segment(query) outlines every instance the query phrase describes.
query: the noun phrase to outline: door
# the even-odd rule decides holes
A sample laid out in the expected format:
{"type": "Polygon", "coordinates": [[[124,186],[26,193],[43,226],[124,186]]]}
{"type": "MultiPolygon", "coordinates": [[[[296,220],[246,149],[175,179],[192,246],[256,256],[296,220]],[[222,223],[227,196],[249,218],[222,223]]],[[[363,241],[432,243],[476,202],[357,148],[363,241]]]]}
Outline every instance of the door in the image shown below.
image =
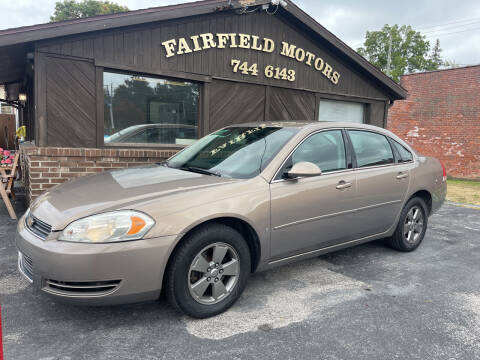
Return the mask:
{"type": "Polygon", "coordinates": [[[411,164],[396,162],[392,148],[386,136],[377,132],[358,130],[347,130],[351,142],[356,163],[356,176],[357,184],[356,201],[357,212],[352,224],[352,229],[356,229],[355,237],[360,238],[385,232],[394,224],[395,220],[401,209],[402,203],[408,189],[411,164]]]}
{"type": "Polygon", "coordinates": [[[351,167],[349,154],[346,150],[344,136],[342,130],[328,130],[315,133],[306,138],[294,151],[288,158],[270,186],[271,194],[271,256],[272,260],[278,259],[350,240],[349,213],[352,207],[356,188],[354,172],[351,167]],[[323,175],[296,179],[287,179],[283,174],[296,163],[302,161],[314,162],[321,170],[323,175]]]}

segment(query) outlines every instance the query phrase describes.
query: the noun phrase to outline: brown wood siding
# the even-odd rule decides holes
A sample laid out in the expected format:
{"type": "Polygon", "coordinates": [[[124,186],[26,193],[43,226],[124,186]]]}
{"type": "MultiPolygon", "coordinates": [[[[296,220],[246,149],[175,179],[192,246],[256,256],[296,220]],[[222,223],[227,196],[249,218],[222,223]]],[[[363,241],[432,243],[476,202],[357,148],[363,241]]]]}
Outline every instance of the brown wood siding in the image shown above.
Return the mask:
{"type": "Polygon", "coordinates": [[[149,24],[128,28],[111,30],[80,36],[75,36],[43,43],[36,48],[41,52],[54,53],[93,59],[97,62],[122,65],[127,65],[157,72],[161,69],[165,70],[199,74],[235,80],[240,80],[289,88],[306,89],[318,92],[357,96],[368,98],[387,99],[386,93],[381,89],[368,77],[359,71],[353,70],[353,67],[326,45],[310,37],[309,33],[303,32],[279,15],[269,16],[264,12],[245,15],[238,15],[232,12],[221,13],[149,24]],[[166,58],[162,42],[170,39],[189,36],[206,32],[215,33],[246,33],[274,39],[276,47],[274,53],[267,53],[241,48],[210,49],[166,58]],[[319,72],[312,67],[280,54],[282,40],[294,44],[321,57],[342,75],[339,82],[336,86],[319,72]],[[296,70],[297,80],[293,82],[264,77],[263,71],[266,65],[285,67],[296,70]],[[253,76],[233,73],[230,63],[231,58],[258,64],[259,76],[253,76]]]}
{"type": "Polygon", "coordinates": [[[314,93],[304,91],[272,87],[270,90],[270,102],[268,112],[268,121],[285,120],[315,120],[315,112],[316,102],[314,93]]]}
{"type": "Polygon", "coordinates": [[[46,103],[47,125],[47,142],[49,146],[96,147],[96,85],[95,68],[92,62],[63,59],[56,57],[46,57],[46,103]]]}
{"type": "Polygon", "coordinates": [[[247,122],[260,121],[264,121],[265,93],[265,86],[243,83],[218,80],[214,80],[211,85],[211,92],[209,108],[210,110],[209,121],[209,130],[212,131],[223,127],[229,125],[247,122]]]}
{"type": "Polygon", "coordinates": [[[376,101],[378,102],[373,102],[368,106],[370,107],[369,112],[369,116],[367,120],[367,123],[373,125],[381,127],[384,127],[384,125],[385,103],[384,102],[376,101]]]}
{"type": "Polygon", "coordinates": [[[105,68],[168,77],[187,79],[204,83],[202,95],[199,124],[203,134],[230,124],[253,121],[274,120],[316,120],[318,98],[322,97],[348,101],[358,101],[366,104],[366,122],[379,126],[383,126],[385,104],[388,98],[387,94],[374,80],[337,53],[327,41],[313,37],[313,33],[302,30],[281,15],[270,16],[262,12],[239,16],[232,11],[213,14],[146,24],[54,39],[36,44],[36,75],[35,94],[37,101],[35,137],[39,146],[54,146],[101,147],[103,143],[103,95],[101,71],[105,68]],[[202,33],[244,33],[272,39],[276,47],[272,54],[241,48],[210,49],[166,58],[162,41],[188,37],[202,33]],[[336,86],[320,72],[305,64],[280,54],[282,41],[293,44],[322,58],[342,75],[336,86]],[[296,70],[296,80],[292,82],[268,78],[264,74],[264,67],[270,65],[296,70]],[[245,75],[240,72],[234,73],[230,64],[231,58],[258,64],[258,76],[245,75]]]}

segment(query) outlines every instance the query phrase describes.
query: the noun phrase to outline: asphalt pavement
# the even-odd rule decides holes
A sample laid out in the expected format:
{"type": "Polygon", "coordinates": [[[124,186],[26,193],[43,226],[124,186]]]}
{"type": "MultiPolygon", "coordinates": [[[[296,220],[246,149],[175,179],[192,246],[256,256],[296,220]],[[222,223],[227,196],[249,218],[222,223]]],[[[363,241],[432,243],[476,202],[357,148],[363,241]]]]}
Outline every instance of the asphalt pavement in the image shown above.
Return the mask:
{"type": "MultiPolygon", "coordinates": [[[[196,320],[178,314],[163,301],[112,307],[82,307],[59,303],[32,289],[17,271],[17,254],[14,243],[15,221],[9,220],[5,208],[0,205],[0,301],[2,318],[5,360],[45,359],[308,359],[480,359],[480,210],[446,203],[439,212],[431,217],[424,243],[414,253],[399,253],[378,242],[358,246],[252,276],[242,297],[228,312],[210,319],[196,320]]],[[[15,205],[18,214],[26,210],[20,200],[15,205]]]]}

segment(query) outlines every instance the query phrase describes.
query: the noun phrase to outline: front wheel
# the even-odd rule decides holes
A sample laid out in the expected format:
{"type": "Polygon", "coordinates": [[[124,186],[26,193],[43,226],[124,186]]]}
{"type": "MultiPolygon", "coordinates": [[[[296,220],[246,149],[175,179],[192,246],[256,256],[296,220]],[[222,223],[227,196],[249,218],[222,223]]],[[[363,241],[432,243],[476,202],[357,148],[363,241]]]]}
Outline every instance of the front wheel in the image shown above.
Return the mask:
{"type": "Polygon", "coordinates": [[[425,236],[428,220],[428,211],[424,200],[418,197],[413,197],[407,202],[402,211],[395,233],[387,241],[391,247],[397,250],[406,252],[415,250],[420,244],[425,236]]]}
{"type": "Polygon", "coordinates": [[[241,234],[234,229],[222,224],[209,224],[198,229],[188,236],[173,255],[166,274],[166,294],[169,301],[175,308],[190,316],[197,318],[204,318],[216,315],[228,309],[240,296],[245,286],[251,267],[251,262],[249,248],[241,234]]]}

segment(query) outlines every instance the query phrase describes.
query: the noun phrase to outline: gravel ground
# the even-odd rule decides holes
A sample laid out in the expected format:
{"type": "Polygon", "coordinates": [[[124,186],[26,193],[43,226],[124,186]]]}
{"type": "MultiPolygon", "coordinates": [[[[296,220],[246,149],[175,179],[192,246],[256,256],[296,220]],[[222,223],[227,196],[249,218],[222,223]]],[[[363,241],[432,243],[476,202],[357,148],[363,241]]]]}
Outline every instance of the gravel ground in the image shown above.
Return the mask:
{"type": "MultiPolygon", "coordinates": [[[[447,204],[430,219],[429,229],[421,247],[412,253],[398,253],[378,242],[362,245],[252,276],[244,294],[231,310],[212,319],[195,320],[178,315],[164,301],[116,307],[80,307],[58,303],[32,289],[17,271],[14,241],[15,222],[9,220],[5,209],[0,207],[0,301],[2,312],[5,359],[12,359],[285,359],[480,359],[480,210],[447,204]]],[[[15,206],[19,214],[25,211],[20,201],[15,206]]]]}

